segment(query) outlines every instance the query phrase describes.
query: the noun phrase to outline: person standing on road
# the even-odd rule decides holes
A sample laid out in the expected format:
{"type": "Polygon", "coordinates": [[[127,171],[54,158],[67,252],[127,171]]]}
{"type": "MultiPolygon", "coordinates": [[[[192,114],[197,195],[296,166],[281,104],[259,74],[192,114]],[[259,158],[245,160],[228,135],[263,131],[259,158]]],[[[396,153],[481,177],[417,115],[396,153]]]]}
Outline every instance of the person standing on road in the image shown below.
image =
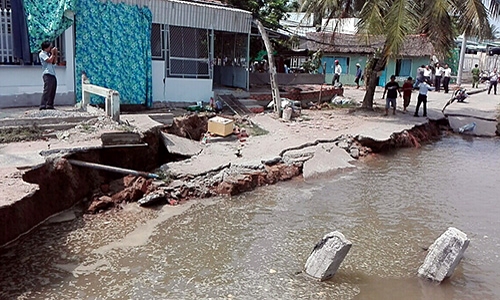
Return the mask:
{"type": "Polygon", "coordinates": [[[424,81],[424,73],[425,67],[426,66],[422,65],[418,68],[417,67],[416,80],[413,87],[416,89],[417,89],[419,84],[424,81]]]}
{"type": "Polygon", "coordinates": [[[432,71],[429,65],[426,65],[423,72],[424,72],[423,77],[424,77],[424,81],[426,80],[430,82],[432,73],[432,71]]]}
{"type": "Polygon", "coordinates": [[[406,81],[404,83],[402,87],[403,93],[403,113],[406,113],[407,111],[407,107],[408,107],[411,100],[411,96],[413,88],[413,81],[412,77],[408,77],[406,81]]]}
{"type": "Polygon", "coordinates": [[[497,90],[498,76],[497,69],[495,68],[494,67],[493,72],[490,73],[490,85],[488,91],[488,93],[489,95],[493,86],[495,96],[497,94],[497,90]]]}
{"type": "Polygon", "coordinates": [[[342,72],[342,68],[338,60],[335,60],[333,68],[334,68],[334,75],[333,77],[332,84],[333,86],[336,82],[340,82],[340,76],[342,72]]]}
{"type": "Polygon", "coordinates": [[[449,91],[449,84],[451,77],[451,73],[452,71],[448,64],[445,64],[443,71],[443,83],[444,93],[448,93],[449,91]]]}
{"type": "Polygon", "coordinates": [[[441,83],[442,79],[442,76],[444,68],[438,63],[436,63],[435,68],[435,90],[436,92],[440,92],[441,83]]]}
{"type": "Polygon", "coordinates": [[[396,77],[397,76],[393,75],[390,78],[390,82],[387,83],[383,94],[382,99],[385,97],[387,91],[386,105],[385,108],[385,116],[389,115],[388,114],[389,107],[392,106],[393,110],[393,115],[395,115],[396,109],[396,100],[399,92],[399,96],[401,97],[400,87],[398,83],[398,82],[395,81],[396,77]]]}
{"type": "Polygon", "coordinates": [[[354,80],[356,84],[356,88],[359,89],[360,85],[359,86],[359,82],[362,76],[362,70],[359,63],[357,63],[356,66],[356,73],[355,80],[354,80]]]}
{"type": "Polygon", "coordinates": [[[475,64],[475,67],[471,70],[472,76],[472,88],[478,88],[478,85],[481,71],[480,70],[478,67],[478,64],[475,64]]]}
{"type": "Polygon", "coordinates": [[[429,81],[425,81],[419,85],[419,93],[416,107],[414,115],[415,117],[419,117],[418,113],[419,111],[420,105],[423,104],[423,117],[427,117],[427,94],[429,90],[435,90],[433,89],[435,88],[430,85],[429,81]]]}
{"type": "Polygon", "coordinates": [[[39,56],[42,66],[42,76],[44,84],[42,97],[41,98],[40,110],[50,109],[54,109],[54,101],[56,93],[57,83],[56,75],[54,66],[57,61],[57,48],[52,46],[49,41],[44,41],[41,45],[41,49],[39,56]]]}

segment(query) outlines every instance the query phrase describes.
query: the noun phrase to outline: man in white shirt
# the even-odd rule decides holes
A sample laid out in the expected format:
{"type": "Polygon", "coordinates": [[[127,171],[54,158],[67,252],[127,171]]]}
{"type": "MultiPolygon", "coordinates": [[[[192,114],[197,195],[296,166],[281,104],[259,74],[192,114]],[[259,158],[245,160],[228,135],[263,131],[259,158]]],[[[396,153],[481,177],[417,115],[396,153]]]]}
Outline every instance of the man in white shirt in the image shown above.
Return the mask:
{"type": "Polygon", "coordinates": [[[494,88],[494,92],[495,96],[497,94],[497,90],[498,76],[497,70],[495,67],[494,70],[490,73],[489,78],[490,76],[490,83],[488,91],[488,94],[490,94],[492,87],[494,88]]]}
{"type": "Polygon", "coordinates": [[[332,82],[332,86],[333,84],[334,86],[335,82],[340,82],[340,76],[342,72],[342,68],[338,60],[335,60],[334,67],[333,65],[334,70],[334,74],[332,82]]]}
{"type": "Polygon", "coordinates": [[[436,63],[435,68],[435,91],[438,92],[440,91],[441,82],[442,78],[442,74],[444,69],[439,63],[436,63]]]}
{"type": "Polygon", "coordinates": [[[426,80],[430,81],[431,79],[432,71],[429,66],[430,65],[426,65],[424,71],[423,70],[424,74],[424,81],[426,80]]]}
{"type": "Polygon", "coordinates": [[[449,84],[451,77],[451,73],[452,71],[448,64],[445,64],[444,68],[442,72],[443,76],[443,83],[444,93],[448,93],[449,91],[449,84]]]}
{"type": "Polygon", "coordinates": [[[433,89],[435,88],[430,86],[429,81],[426,80],[419,85],[419,93],[416,108],[414,115],[415,117],[419,117],[418,113],[419,111],[420,105],[423,104],[423,117],[427,117],[427,94],[429,90],[435,90],[433,89]]]}
{"type": "Polygon", "coordinates": [[[57,62],[57,48],[53,47],[49,41],[45,41],[41,45],[41,53],[40,51],[39,56],[42,66],[42,75],[44,83],[43,93],[41,99],[40,110],[50,109],[54,109],[54,102],[56,91],[57,85],[57,81],[54,66],[57,62]]]}

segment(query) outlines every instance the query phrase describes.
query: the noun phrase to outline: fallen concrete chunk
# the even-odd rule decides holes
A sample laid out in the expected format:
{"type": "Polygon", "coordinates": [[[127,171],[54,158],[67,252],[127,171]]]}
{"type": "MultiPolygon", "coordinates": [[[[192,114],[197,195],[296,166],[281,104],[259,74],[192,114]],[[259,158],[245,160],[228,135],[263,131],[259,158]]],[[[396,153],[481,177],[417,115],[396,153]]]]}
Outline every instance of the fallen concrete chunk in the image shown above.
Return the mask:
{"type": "Polygon", "coordinates": [[[441,282],[442,280],[451,276],[462,258],[470,242],[466,234],[455,228],[451,227],[445,232],[429,247],[429,251],[423,263],[418,270],[418,276],[434,281],[441,282]]]}
{"type": "Polygon", "coordinates": [[[164,193],[151,193],[138,200],[138,203],[139,205],[144,207],[156,205],[165,202],[167,200],[164,193]]]}
{"type": "Polygon", "coordinates": [[[101,135],[101,139],[103,146],[114,145],[135,144],[139,144],[143,143],[140,134],[131,132],[106,132],[101,135]]]}
{"type": "Polygon", "coordinates": [[[198,142],[185,138],[177,136],[176,135],[162,132],[162,140],[169,153],[182,155],[187,156],[193,156],[198,154],[201,152],[202,148],[198,142]]]}
{"type": "Polygon", "coordinates": [[[304,269],[305,273],[321,281],[324,281],[334,276],[351,247],[352,243],[345,238],[343,234],[337,231],[334,231],[324,236],[322,240],[316,244],[312,252],[306,262],[304,269]]]}

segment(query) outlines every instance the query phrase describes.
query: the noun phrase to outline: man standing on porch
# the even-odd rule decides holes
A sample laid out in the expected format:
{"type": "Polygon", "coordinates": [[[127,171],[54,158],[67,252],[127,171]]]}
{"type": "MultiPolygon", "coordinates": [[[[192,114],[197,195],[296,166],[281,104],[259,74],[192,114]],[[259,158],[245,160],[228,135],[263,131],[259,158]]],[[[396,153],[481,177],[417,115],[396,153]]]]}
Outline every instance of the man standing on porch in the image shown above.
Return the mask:
{"type": "Polygon", "coordinates": [[[57,86],[57,82],[55,70],[54,66],[57,61],[57,48],[52,46],[49,41],[44,41],[41,45],[42,51],[38,54],[42,65],[42,75],[44,83],[43,93],[41,99],[40,110],[49,109],[54,109],[54,102],[56,91],[57,86]]]}
{"type": "Polygon", "coordinates": [[[333,85],[337,82],[340,82],[340,76],[342,72],[342,68],[339,62],[339,60],[335,60],[333,68],[334,68],[334,74],[332,82],[332,86],[333,85]]]}

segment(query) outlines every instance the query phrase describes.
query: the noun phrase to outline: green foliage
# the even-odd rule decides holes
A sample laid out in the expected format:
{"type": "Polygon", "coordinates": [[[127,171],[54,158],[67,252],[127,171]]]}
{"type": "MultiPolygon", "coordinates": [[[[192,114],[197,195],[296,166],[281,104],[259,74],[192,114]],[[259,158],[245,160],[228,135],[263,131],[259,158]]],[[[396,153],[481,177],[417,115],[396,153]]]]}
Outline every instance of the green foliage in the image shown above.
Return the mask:
{"type": "Polygon", "coordinates": [[[163,182],[167,185],[169,185],[174,179],[170,171],[164,171],[160,169],[155,172],[156,175],[158,175],[158,180],[164,181],[163,182]]]}
{"type": "Polygon", "coordinates": [[[320,49],[313,54],[311,59],[308,60],[303,63],[302,66],[306,72],[311,73],[317,73],[317,70],[321,67],[321,63],[323,55],[323,51],[320,49]]]}
{"type": "Polygon", "coordinates": [[[251,12],[254,18],[259,19],[265,27],[272,28],[274,29],[279,28],[279,21],[285,18],[287,12],[294,11],[298,6],[297,1],[277,0],[254,0],[248,1],[230,0],[226,0],[222,2],[241,9],[246,10],[251,12]]]}

